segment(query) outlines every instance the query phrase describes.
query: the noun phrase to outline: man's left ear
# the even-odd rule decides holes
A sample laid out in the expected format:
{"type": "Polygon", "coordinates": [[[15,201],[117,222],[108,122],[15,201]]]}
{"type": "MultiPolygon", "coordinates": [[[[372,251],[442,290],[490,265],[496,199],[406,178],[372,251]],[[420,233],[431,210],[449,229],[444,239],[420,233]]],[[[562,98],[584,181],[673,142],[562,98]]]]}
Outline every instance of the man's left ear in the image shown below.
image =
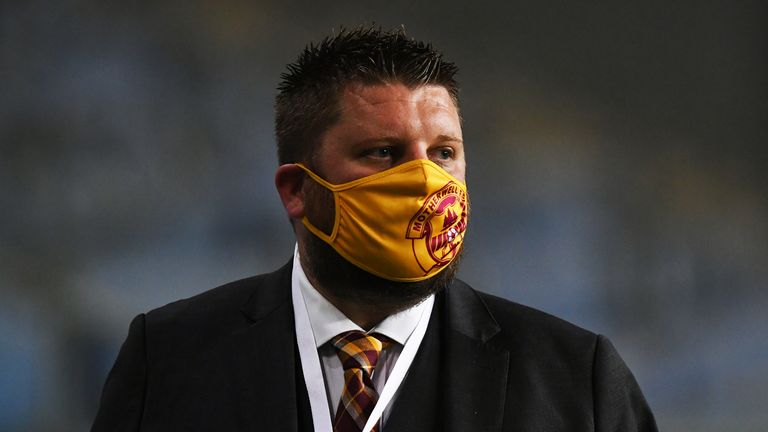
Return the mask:
{"type": "Polygon", "coordinates": [[[289,217],[295,220],[301,220],[305,213],[304,198],[302,189],[302,185],[305,178],[305,173],[300,167],[295,164],[285,164],[278,167],[275,176],[275,185],[284,207],[289,217]]]}

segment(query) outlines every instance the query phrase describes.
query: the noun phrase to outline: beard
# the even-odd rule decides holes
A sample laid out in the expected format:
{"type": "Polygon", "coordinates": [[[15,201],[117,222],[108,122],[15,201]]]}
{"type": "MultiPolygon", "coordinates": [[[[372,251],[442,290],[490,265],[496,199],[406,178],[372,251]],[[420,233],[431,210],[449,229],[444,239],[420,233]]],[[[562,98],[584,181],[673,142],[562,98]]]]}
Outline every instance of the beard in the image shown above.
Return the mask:
{"type": "Polygon", "coordinates": [[[340,255],[329,245],[313,234],[307,234],[305,250],[306,259],[301,262],[307,266],[307,275],[334,296],[367,307],[380,307],[390,309],[395,313],[419,304],[432,294],[436,294],[447,287],[453,282],[463,252],[463,248],[447,267],[431,278],[416,282],[395,282],[376,276],[361,269],[348,261],[340,255]]]}
{"type": "MultiPolygon", "coordinates": [[[[449,286],[454,280],[463,252],[463,247],[445,269],[428,279],[416,282],[395,282],[374,275],[356,266],[337,253],[331,246],[307,230],[302,263],[311,281],[318,284],[332,296],[366,307],[374,307],[385,308],[394,313],[407,309],[418,304],[449,286]]],[[[307,216],[321,231],[328,232],[332,230],[334,218],[334,199],[331,193],[310,179],[305,185],[305,194],[307,216]]]]}

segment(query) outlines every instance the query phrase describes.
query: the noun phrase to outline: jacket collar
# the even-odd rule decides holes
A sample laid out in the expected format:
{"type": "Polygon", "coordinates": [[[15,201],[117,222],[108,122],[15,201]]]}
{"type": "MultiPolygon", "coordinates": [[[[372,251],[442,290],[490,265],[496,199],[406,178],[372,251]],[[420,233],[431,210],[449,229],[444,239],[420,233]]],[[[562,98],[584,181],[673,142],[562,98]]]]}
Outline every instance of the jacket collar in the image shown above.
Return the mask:
{"type": "Polygon", "coordinates": [[[446,290],[444,302],[446,330],[448,334],[444,335],[445,345],[445,377],[441,384],[445,389],[443,412],[447,413],[445,429],[453,431],[482,430],[502,430],[510,356],[508,350],[495,343],[495,338],[500,337],[501,328],[477,292],[461,281],[457,280],[454,284],[446,290]]]}
{"type": "Polygon", "coordinates": [[[456,280],[446,292],[447,300],[447,316],[450,327],[455,331],[482,344],[486,343],[502,330],[485,304],[474,290],[462,281],[456,280]]]}
{"type": "Polygon", "coordinates": [[[298,391],[306,392],[303,382],[297,381],[297,361],[293,311],[290,299],[290,278],[292,261],[275,272],[254,279],[251,296],[240,310],[247,319],[246,324],[232,333],[231,348],[235,363],[234,370],[242,387],[239,399],[244,419],[243,430],[269,430],[298,431],[302,413],[298,412],[298,391]]]}
{"type": "Polygon", "coordinates": [[[282,267],[275,272],[263,275],[256,288],[242,307],[241,312],[250,320],[254,322],[260,321],[266,318],[275,311],[281,308],[291,304],[291,292],[290,288],[291,280],[291,271],[293,263],[293,258],[282,267]]]}

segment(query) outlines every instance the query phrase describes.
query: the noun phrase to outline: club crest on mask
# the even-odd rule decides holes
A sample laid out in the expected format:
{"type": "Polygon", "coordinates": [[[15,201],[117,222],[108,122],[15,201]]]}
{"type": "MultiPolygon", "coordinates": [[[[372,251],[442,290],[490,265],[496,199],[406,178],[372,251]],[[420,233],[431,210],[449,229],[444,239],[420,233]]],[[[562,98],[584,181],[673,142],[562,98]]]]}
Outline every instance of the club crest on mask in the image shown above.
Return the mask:
{"type": "Polygon", "coordinates": [[[412,247],[414,255],[420,267],[426,273],[449,264],[460,250],[467,224],[468,208],[466,191],[450,180],[445,186],[428,196],[421,208],[410,220],[406,234],[406,238],[412,240],[412,247]]]}

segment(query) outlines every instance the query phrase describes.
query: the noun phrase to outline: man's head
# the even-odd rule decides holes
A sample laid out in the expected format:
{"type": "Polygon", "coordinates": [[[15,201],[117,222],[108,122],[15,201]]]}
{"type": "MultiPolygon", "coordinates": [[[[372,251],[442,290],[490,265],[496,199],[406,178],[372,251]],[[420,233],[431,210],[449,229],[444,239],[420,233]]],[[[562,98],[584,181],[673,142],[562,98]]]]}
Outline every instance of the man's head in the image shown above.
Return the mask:
{"type": "Polygon", "coordinates": [[[276,184],[287,212],[294,223],[303,266],[313,284],[338,307],[340,301],[395,311],[411,305],[448,284],[456,269],[458,258],[433,278],[418,282],[392,282],[360,269],[343,258],[330,246],[308,231],[300,222],[305,216],[323,233],[330,234],[336,219],[334,197],[328,190],[309,177],[295,163],[302,162],[328,183],[341,184],[372,175],[414,160],[430,160],[463,184],[465,176],[465,159],[457,101],[456,68],[428,45],[408,39],[402,30],[387,33],[371,28],[340,33],[306,49],[283,77],[276,103],[277,114],[276,127],[280,163],[276,177],[276,184]]]}
{"type": "Polygon", "coordinates": [[[339,120],[342,91],[353,84],[366,85],[401,83],[410,89],[431,84],[442,87],[447,91],[455,106],[458,107],[458,86],[455,80],[457,69],[453,63],[445,61],[430,45],[407,37],[403,28],[388,32],[371,27],[367,28],[362,27],[354,30],[342,30],[317,44],[308,45],[295,62],[287,65],[287,72],[282,74],[275,105],[276,113],[276,133],[279,164],[302,162],[310,163],[324,133],[330,126],[339,120]]]}

